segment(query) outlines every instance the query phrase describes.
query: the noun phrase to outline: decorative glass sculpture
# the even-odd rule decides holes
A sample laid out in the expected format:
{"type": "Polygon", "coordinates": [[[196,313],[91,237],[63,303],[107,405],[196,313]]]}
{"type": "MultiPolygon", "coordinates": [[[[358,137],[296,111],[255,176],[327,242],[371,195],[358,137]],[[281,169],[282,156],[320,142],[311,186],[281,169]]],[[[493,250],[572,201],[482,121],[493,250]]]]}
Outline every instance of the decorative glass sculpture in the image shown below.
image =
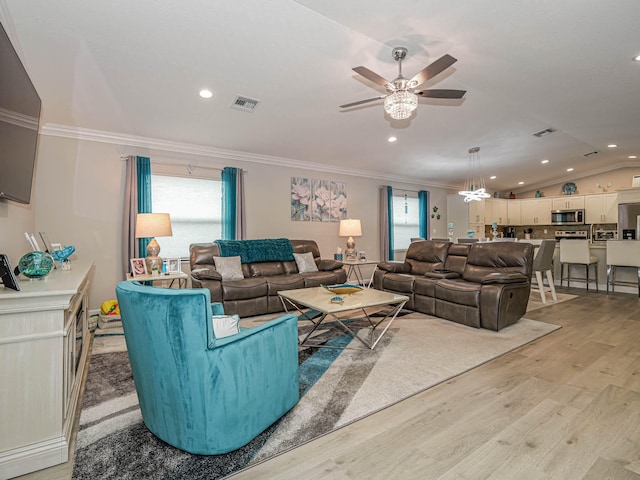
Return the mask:
{"type": "Polygon", "coordinates": [[[18,264],[19,271],[28,278],[33,279],[37,279],[42,278],[49,274],[53,267],[53,259],[48,253],[38,251],[25,254],[19,261],[18,264]]]}

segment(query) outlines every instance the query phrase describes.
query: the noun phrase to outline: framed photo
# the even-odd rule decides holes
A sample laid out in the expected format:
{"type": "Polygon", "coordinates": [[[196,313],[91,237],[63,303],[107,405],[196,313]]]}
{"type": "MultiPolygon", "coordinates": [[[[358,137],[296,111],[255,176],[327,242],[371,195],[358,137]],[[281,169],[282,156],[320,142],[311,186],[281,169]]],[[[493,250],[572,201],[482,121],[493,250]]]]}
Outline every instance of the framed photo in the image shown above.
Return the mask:
{"type": "Polygon", "coordinates": [[[130,258],[131,266],[132,277],[143,275],[147,275],[147,270],[146,263],[144,258],[130,258]]]}
{"type": "Polygon", "coordinates": [[[41,238],[46,252],[51,253],[53,252],[53,249],[46,233],[44,232],[39,232],[40,238],[41,238]]]}
{"type": "Polygon", "coordinates": [[[15,276],[14,271],[11,267],[7,254],[0,254],[0,278],[5,287],[18,291],[20,290],[19,285],[15,276]]]}
{"type": "Polygon", "coordinates": [[[168,265],[167,266],[167,273],[177,273],[181,272],[181,259],[179,258],[169,258],[167,261],[168,265]]]}

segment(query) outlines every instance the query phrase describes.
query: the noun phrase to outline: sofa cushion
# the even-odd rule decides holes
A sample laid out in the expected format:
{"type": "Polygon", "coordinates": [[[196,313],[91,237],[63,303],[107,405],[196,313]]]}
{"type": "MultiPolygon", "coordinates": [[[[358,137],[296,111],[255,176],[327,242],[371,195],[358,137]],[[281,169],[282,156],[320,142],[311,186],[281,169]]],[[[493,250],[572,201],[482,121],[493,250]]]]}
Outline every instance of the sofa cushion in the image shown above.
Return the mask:
{"type": "Polygon", "coordinates": [[[435,291],[435,295],[437,299],[452,303],[474,307],[479,307],[480,298],[481,284],[477,283],[463,281],[452,279],[437,280],[435,291]]]}
{"type": "Polygon", "coordinates": [[[431,241],[412,242],[407,251],[404,263],[408,263],[411,267],[410,273],[417,275],[422,275],[427,272],[436,269],[443,268],[447,253],[451,242],[431,241]]]}
{"type": "Polygon", "coordinates": [[[318,268],[316,264],[312,252],[307,252],[305,253],[293,253],[297,266],[299,273],[318,272],[318,268]]]}
{"type": "Polygon", "coordinates": [[[261,262],[257,263],[243,264],[243,266],[247,269],[248,273],[247,277],[257,277],[272,276],[283,275],[289,273],[285,267],[285,262],[271,261],[273,262],[261,262]]]}
{"type": "MultiPolygon", "coordinates": [[[[254,299],[262,296],[266,296],[268,292],[268,287],[265,278],[246,278],[242,280],[228,281],[222,282],[221,288],[223,301],[254,299]]],[[[225,304],[225,310],[228,311],[228,310],[225,304]]]]}
{"type": "Polygon", "coordinates": [[[426,277],[416,277],[414,284],[414,294],[422,296],[435,297],[435,286],[439,278],[434,278],[426,277]]]}
{"type": "Polygon", "coordinates": [[[232,257],[213,257],[216,270],[221,276],[223,280],[240,280],[245,278],[243,274],[239,256],[234,256],[232,257]]]}
{"type": "Polygon", "coordinates": [[[332,271],[326,272],[319,271],[315,272],[303,273],[299,275],[304,279],[304,288],[317,287],[323,285],[334,285],[340,281],[336,273],[332,271]]]}
{"type": "Polygon", "coordinates": [[[387,273],[383,280],[383,290],[389,290],[394,292],[409,293],[413,292],[415,276],[406,274],[387,273]]]}
{"type": "Polygon", "coordinates": [[[239,316],[236,314],[232,315],[212,315],[212,324],[215,337],[218,339],[233,335],[239,333],[239,316]]]}
{"type": "Polygon", "coordinates": [[[288,290],[304,288],[305,286],[303,277],[299,274],[290,274],[288,275],[284,275],[264,277],[267,284],[268,295],[272,296],[277,294],[280,290],[288,290]]]}
{"type": "Polygon", "coordinates": [[[529,244],[514,242],[484,242],[473,244],[470,248],[465,269],[463,273],[463,278],[468,281],[480,283],[488,274],[497,272],[506,273],[520,273],[529,278],[531,274],[531,270],[533,250],[533,246],[529,244]]]}

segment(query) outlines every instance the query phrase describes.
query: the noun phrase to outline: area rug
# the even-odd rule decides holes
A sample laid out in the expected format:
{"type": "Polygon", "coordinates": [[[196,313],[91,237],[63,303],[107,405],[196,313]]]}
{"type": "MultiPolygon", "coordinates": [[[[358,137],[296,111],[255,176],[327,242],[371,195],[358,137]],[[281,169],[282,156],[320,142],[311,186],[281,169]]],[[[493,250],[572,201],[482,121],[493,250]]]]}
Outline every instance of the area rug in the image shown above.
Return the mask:
{"type": "MultiPolygon", "coordinates": [[[[301,401],[280,420],[243,448],[225,455],[207,456],[192,455],[169,446],[150,433],[142,422],[123,337],[119,335],[96,336],[94,343],[78,432],[73,474],[73,479],[138,479],[142,478],[201,479],[222,478],[380,410],[485,363],[546,335],[561,327],[525,318],[499,332],[472,328],[418,313],[403,311],[373,351],[367,350],[314,348],[300,350],[301,401]]],[[[359,347],[361,343],[344,334],[337,324],[330,323],[317,330],[314,341],[342,343],[350,347],[359,347]]],[[[264,317],[245,322],[245,326],[262,322],[264,317]]],[[[357,320],[350,326],[357,330],[361,325],[357,320]]],[[[309,325],[300,324],[301,334],[309,325]]]]}

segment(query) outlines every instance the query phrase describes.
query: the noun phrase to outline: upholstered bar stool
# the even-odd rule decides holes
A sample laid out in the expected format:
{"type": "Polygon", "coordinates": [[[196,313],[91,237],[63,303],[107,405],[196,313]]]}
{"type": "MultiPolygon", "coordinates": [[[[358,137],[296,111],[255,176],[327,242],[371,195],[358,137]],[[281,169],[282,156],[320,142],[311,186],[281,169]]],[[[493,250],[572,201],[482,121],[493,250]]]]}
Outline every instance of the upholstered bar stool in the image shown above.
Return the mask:
{"type": "Polygon", "coordinates": [[[607,282],[607,292],[608,294],[610,285],[615,292],[615,285],[635,285],[635,282],[623,281],[616,281],[615,275],[617,267],[623,267],[636,268],[638,280],[638,295],[640,298],[640,241],[626,240],[608,240],[606,243],[607,282]]]}
{"type": "Polygon", "coordinates": [[[561,282],[561,286],[564,278],[564,266],[567,265],[567,287],[570,287],[570,280],[585,282],[588,291],[589,282],[595,280],[590,280],[589,275],[589,270],[592,265],[594,266],[595,276],[596,291],[598,291],[598,258],[590,254],[589,244],[589,240],[577,239],[561,239],[560,244],[561,282]],[[586,279],[571,277],[571,266],[575,264],[586,266],[586,279]]]}
{"type": "Polygon", "coordinates": [[[543,240],[539,247],[533,262],[533,270],[535,274],[537,282],[537,286],[532,286],[532,291],[539,291],[542,303],[546,304],[547,302],[545,292],[548,288],[544,286],[543,272],[545,274],[549,285],[548,290],[550,291],[553,301],[557,301],[557,296],[552,273],[553,263],[553,258],[556,244],[556,240],[543,240]]]}

